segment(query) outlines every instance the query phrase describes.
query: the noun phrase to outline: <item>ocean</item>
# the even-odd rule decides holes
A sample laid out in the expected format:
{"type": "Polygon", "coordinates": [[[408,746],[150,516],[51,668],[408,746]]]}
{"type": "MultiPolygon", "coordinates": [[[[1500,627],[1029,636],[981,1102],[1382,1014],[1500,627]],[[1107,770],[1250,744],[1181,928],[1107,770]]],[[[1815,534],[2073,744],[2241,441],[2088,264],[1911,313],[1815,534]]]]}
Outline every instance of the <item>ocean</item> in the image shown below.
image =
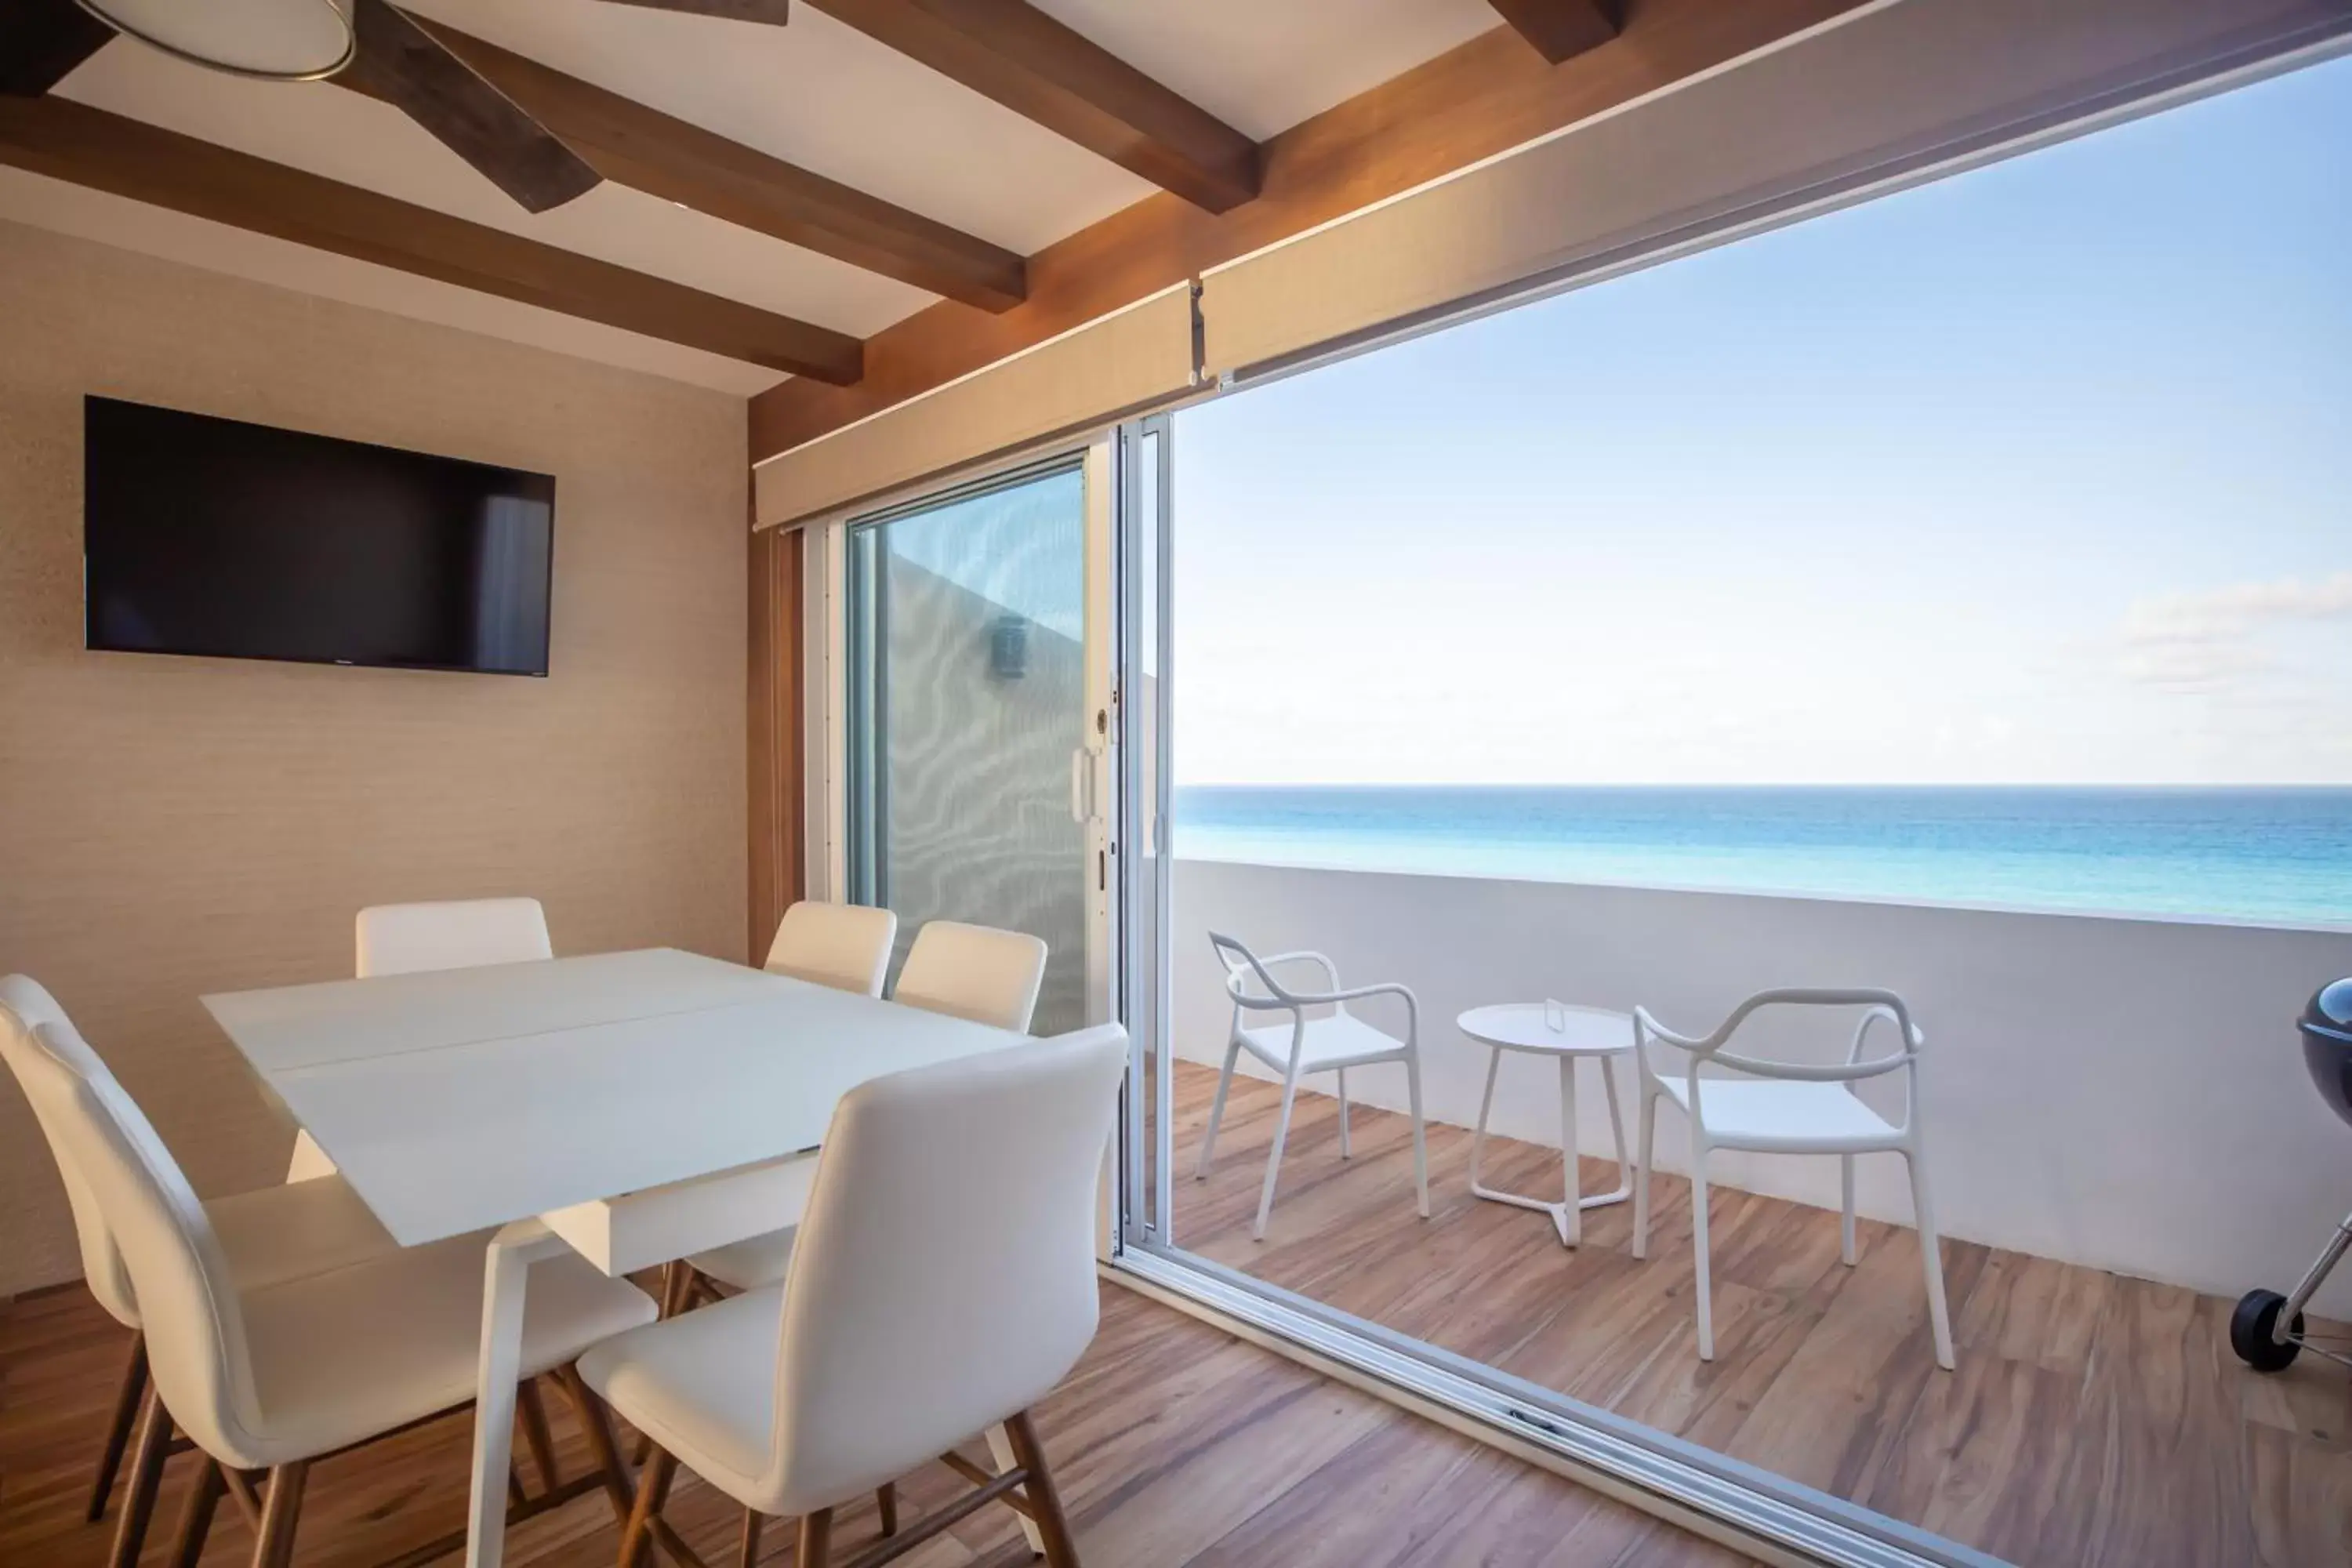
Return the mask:
{"type": "Polygon", "coordinates": [[[1700,786],[1202,786],[1176,791],[1173,847],[1180,857],[1310,867],[1813,895],[2100,913],[2201,917],[2273,924],[2352,926],[2352,787],[1700,786]]]}

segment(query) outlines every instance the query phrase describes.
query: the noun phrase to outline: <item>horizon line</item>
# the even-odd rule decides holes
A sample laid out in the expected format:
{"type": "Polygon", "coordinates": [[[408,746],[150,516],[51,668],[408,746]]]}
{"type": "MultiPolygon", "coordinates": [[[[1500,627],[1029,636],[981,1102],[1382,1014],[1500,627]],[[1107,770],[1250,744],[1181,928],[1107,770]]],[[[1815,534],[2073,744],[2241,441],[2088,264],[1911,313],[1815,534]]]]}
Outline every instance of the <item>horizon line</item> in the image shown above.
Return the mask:
{"type": "Polygon", "coordinates": [[[1548,790],[1556,789],[1721,790],[1773,789],[1844,790],[2128,790],[2183,792],[2320,791],[2352,792],[2352,781],[2162,782],[2127,781],[2063,781],[1938,782],[1895,781],[1759,781],[1736,783],[1700,781],[1414,781],[1372,780],[1276,781],[1217,780],[1175,782],[1174,789],[1349,789],[1548,790]]]}

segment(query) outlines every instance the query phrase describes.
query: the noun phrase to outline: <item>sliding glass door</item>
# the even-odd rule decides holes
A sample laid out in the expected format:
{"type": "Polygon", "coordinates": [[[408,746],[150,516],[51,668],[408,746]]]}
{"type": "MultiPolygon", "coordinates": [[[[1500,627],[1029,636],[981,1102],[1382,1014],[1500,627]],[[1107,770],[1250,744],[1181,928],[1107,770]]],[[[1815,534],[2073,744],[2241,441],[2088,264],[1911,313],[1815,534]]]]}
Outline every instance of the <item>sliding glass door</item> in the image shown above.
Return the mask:
{"type": "Polygon", "coordinates": [[[848,900],[896,910],[900,931],[892,975],[922,924],[944,919],[1024,931],[1045,941],[1050,955],[1032,1027],[1043,1036],[1108,1016],[1107,944],[1101,930],[1109,873],[1105,818],[1108,784],[1102,616],[1096,605],[1108,586],[1097,514],[1108,515],[1099,457],[1083,451],[848,523],[840,535],[842,870],[848,900]]]}
{"type": "MultiPolygon", "coordinates": [[[[1121,655],[1130,802],[1126,1020],[1135,1037],[1119,1270],[1576,1470],[1798,1559],[1873,1568],[2352,1563],[2342,1343],[2352,1339],[2352,1279],[2339,1270],[2290,1329],[2281,1304],[2343,1212],[2341,1128],[2312,1099],[2292,1019],[2352,963],[2352,595],[2343,528],[2352,359],[2307,352],[2352,336],[2337,237],[2312,217],[2352,184],[2352,62],[2346,58],[1393,344],[1232,383],[1130,430],[1121,655]]],[[[1482,1501],[1484,1542],[1536,1542],[1544,1521],[1482,1501]]]]}

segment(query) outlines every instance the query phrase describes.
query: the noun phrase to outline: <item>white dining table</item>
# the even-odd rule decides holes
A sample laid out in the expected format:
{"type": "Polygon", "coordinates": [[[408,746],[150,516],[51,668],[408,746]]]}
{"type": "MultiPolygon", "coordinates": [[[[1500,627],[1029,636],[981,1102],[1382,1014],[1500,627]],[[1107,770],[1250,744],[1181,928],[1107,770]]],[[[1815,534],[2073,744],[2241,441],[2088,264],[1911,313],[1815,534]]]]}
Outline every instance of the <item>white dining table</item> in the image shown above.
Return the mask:
{"type": "Polygon", "coordinates": [[[502,1552],[523,1309],[530,1263],[568,1247],[615,1276],[774,1229],[802,1192],[836,1102],[858,1084],[888,1073],[1005,1048],[1025,1037],[676,950],[656,949],[206,995],[202,1001],[260,1079],[320,1147],[393,1237],[405,1247],[493,1230],[487,1254],[467,1563],[493,1568],[502,1552]]]}

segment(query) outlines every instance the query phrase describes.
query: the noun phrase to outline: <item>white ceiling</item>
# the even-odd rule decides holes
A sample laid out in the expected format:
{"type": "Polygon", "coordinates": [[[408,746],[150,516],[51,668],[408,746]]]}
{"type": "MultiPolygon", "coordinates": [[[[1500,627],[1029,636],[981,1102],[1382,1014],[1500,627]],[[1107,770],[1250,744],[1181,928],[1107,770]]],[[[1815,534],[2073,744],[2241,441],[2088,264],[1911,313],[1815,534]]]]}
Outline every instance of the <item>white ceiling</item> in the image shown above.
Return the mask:
{"type": "Polygon", "coordinates": [[[1484,0],[1030,0],[1053,16],[1244,133],[1260,142],[1499,25],[1500,16],[1484,0]]]}
{"type": "MultiPolygon", "coordinates": [[[[782,29],[589,0],[408,0],[413,9],[719,133],[1027,255],[1151,194],[1146,182],[804,5],[782,29]]],[[[552,213],[528,215],[394,109],[331,85],[260,84],[199,69],[118,38],[57,89],[79,101],[858,336],[867,336],[933,301],[927,292],[609,183],[552,213]]],[[[1496,25],[1482,0],[1040,0],[1041,7],[1259,141],[1496,25]]],[[[429,281],[12,171],[0,171],[0,215],[291,287],[469,328],[743,394],[774,383],[776,374],[429,281]]]]}

